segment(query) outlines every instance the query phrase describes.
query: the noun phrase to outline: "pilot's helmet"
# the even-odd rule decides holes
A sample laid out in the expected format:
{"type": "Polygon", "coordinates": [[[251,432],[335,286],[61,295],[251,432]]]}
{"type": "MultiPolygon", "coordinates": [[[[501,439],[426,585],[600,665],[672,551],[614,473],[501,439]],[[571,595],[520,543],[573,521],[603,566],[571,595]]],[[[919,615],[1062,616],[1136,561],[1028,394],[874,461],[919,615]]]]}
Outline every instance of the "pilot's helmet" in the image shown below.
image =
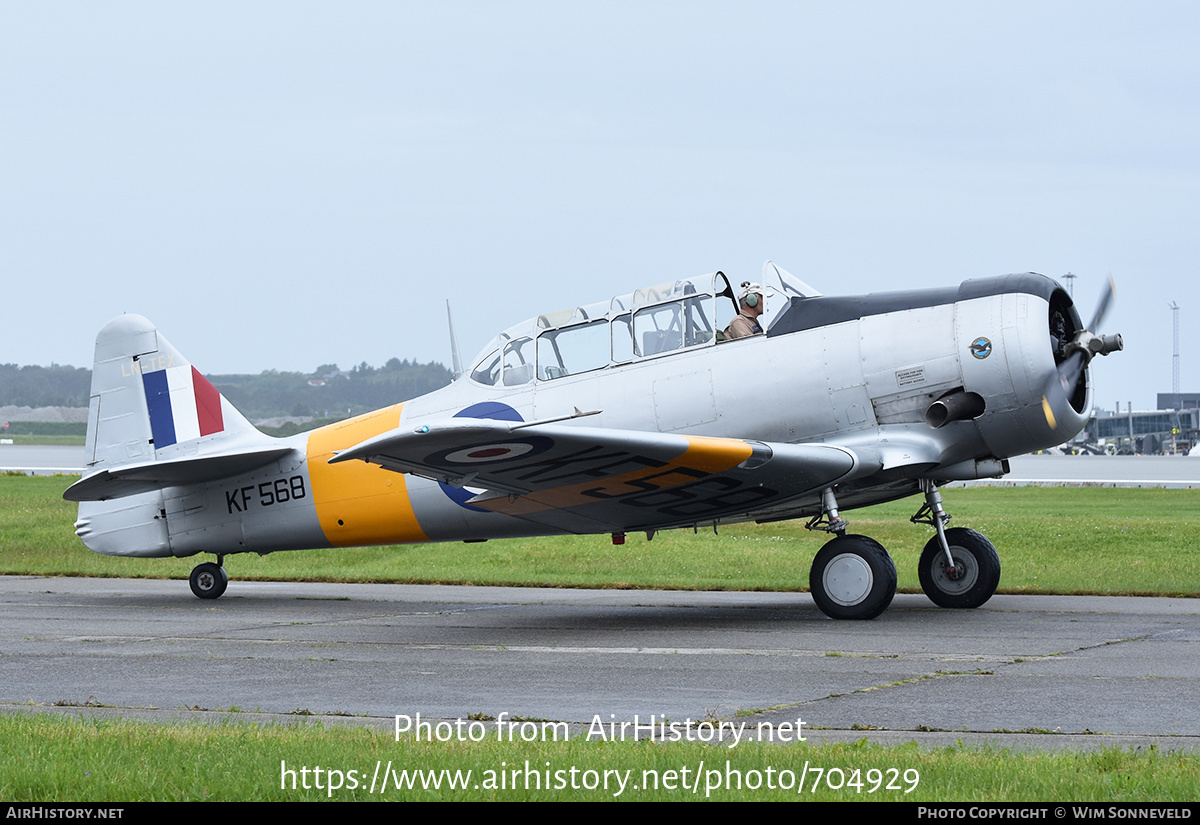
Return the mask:
{"type": "Polygon", "coordinates": [[[763,287],[759,284],[747,281],[741,283],[737,296],[739,303],[744,303],[750,307],[758,306],[759,302],[765,295],[763,287]]]}

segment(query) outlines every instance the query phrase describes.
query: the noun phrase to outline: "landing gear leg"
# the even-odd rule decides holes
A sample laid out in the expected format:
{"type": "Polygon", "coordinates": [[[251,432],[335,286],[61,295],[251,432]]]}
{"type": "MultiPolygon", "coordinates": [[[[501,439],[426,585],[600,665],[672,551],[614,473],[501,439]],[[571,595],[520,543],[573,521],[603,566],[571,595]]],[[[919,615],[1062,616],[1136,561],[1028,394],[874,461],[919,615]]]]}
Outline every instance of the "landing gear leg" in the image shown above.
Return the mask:
{"type": "Polygon", "coordinates": [[[839,517],[836,499],[830,487],[822,493],[822,512],[806,525],[809,529],[817,529],[835,533],[837,537],[824,545],[815,557],[810,573],[810,592],[819,609],[832,619],[874,619],[890,605],[895,593],[897,578],[894,562],[883,546],[867,536],[846,534],[847,522],[839,517]]]}
{"type": "Polygon", "coordinates": [[[840,517],[836,498],[832,488],[825,488],[822,492],[822,511],[806,523],[806,529],[813,530],[820,530],[833,533],[840,537],[845,535],[849,523],[840,517]]]}
{"type": "Polygon", "coordinates": [[[223,567],[224,555],[218,555],[217,563],[206,562],[198,565],[194,568],[190,576],[190,587],[195,596],[202,599],[215,599],[219,597],[225,592],[228,582],[228,576],[223,567]]]}
{"type": "Polygon", "coordinates": [[[924,523],[935,527],[937,534],[937,542],[944,552],[948,571],[953,576],[955,572],[954,561],[945,534],[945,525],[952,517],[944,510],[942,497],[935,484],[931,480],[923,479],[919,483],[927,501],[910,520],[913,523],[924,523]]]}
{"type": "Polygon", "coordinates": [[[951,518],[943,509],[940,493],[932,482],[921,481],[926,495],[926,503],[911,520],[915,523],[931,524],[938,532],[926,545],[919,560],[919,578],[923,591],[936,605],[947,608],[976,608],[987,602],[996,591],[1000,579],[1001,567],[998,555],[994,547],[986,537],[976,531],[963,528],[945,529],[945,523],[951,518]]]}

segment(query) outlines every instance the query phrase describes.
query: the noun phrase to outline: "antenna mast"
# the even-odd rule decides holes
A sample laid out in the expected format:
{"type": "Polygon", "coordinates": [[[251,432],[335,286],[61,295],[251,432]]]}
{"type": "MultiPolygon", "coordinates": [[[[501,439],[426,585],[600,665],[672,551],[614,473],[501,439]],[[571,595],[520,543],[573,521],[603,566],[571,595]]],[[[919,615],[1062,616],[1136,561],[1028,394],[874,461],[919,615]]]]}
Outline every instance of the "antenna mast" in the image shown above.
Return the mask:
{"type": "Polygon", "coordinates": [[[457,341],[453,325],[449,298],[446,301],[447,315],[451,347],[452,367],[453,377],[456,381],[463,373],[463,369],[457,341]]]}

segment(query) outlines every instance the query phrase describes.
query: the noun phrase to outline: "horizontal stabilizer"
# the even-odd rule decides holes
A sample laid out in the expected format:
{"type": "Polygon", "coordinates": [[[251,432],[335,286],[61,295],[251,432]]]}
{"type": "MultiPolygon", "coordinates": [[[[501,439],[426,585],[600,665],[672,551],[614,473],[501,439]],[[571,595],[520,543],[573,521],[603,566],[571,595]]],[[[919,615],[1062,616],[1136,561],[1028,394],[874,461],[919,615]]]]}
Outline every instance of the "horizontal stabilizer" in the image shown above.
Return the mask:
{"type": "Polygon", "coordinates": [[[85,477],[67,489],[63,497],[70,502],[102,501],[160,489],[165,487],[208,482],[249,471],[279,459],[293,451],[293,447],[279,446],[268,446],[212,455],[190,456],[167,460],[147,461],[123,465],[110,470],[101,470],[85,477]]]}

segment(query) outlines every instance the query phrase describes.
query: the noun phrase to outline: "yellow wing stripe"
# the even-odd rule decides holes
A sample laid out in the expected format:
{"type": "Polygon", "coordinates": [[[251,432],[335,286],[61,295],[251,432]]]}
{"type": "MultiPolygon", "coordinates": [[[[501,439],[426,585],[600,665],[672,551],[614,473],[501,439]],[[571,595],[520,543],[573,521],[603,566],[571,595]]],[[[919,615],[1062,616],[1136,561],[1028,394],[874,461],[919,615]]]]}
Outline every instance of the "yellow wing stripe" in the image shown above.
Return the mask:
{"type": "Polygon", "coordinates": [[[418,522],[408,494],[405,476],[365,462],[349,461],[332,465],[327,462],[335,451],[346,449],[368,438],[394,429],[399,423],[401,404],[321,428],[310,434],[307,449],[307,459],[313,498],[320,526],[329,542],[336,546],[350,546],[423,542],[429,539],[418,522]]]}

